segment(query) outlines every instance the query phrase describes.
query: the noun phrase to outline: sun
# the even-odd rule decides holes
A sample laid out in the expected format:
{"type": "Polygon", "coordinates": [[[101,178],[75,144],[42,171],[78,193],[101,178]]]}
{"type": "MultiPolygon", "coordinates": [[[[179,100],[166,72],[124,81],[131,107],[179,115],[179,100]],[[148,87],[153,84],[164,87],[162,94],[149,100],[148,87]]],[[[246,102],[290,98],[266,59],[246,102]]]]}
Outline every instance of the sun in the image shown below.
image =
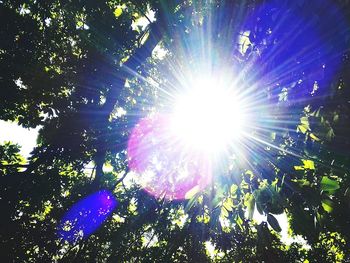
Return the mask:
{"type": "Polygon", "coordinates": [[[217,153],[226,149],[242,138],[246,121],[246,117],[244,101],[240,97],[239,93],[235,85],[231,85],[232,81],[224,81],[218,78],[202,75],[194,79],[186,89],[185,89],[176,97],[173,109],[172,128],[177,138],[184,146],[194,150],[209,153],[217,153]]]}

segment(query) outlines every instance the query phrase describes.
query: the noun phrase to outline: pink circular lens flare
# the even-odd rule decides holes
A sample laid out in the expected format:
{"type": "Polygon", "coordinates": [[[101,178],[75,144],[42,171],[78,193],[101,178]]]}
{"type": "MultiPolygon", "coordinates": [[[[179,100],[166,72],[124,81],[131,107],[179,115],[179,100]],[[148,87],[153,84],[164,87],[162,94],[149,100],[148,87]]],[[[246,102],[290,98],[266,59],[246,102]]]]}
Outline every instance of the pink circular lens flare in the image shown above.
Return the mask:
{"type": "Polygon", "coordinates": [[[147,192],[158,198],[175,199],[184,199],[188,197],[188,193],[192,190],[203,190],[211,180],[211,163],[209,159],[206,155],[200,153],[187,150],[185,145],[181,144],[172,128],[171,121],[171,115],[158,115],[151,116],[140,120],[131,133],[128,144],[128,152],[129,168],[136,173],[138,181],[147,192]]]}

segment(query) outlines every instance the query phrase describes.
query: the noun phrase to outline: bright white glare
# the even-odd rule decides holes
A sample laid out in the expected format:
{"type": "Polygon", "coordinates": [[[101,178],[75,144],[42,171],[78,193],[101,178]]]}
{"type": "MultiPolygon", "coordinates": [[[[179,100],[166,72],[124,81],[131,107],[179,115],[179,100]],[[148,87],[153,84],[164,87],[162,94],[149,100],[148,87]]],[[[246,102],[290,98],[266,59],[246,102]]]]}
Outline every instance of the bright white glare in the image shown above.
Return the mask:
{"type": "Polygon", "coordinates": [[[216,153],[228,147],[232,142],[236,141],[241,137],[245,123],[245,119],[244,108],[234,87],[223,85],[220,81],[213,78],[200,77],[193,82],[190,88],[177,98],[174,109],[173,124],[174,131],[179,140],[187,146],[196,150],[212,153],[216,153]]]}
{"type": "Polygon", "coordinates": [[[24,128],[13,122],[4,121],[0,120],[0,144],[2,144],[6,141],[11,141],[12,143],[16,143],[20,145],[21,147],[21,152],[20,150],[21,155],[26,158],[30,157],[30,153],[34,148],[36,146],[36,142],[39,130],[42,127],[38,126],[37,128],[33,129],[28,129],[24,128]]]}

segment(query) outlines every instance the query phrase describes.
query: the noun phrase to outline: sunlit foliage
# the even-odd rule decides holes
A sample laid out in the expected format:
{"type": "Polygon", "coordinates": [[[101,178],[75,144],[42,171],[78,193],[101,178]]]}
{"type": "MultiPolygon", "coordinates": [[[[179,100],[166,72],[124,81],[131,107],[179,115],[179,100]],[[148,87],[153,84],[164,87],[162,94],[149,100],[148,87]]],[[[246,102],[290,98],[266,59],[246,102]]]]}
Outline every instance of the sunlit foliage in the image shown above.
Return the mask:
{"type": "MultiPolygon", "coordinates": [[[[24,127],[41,127],[35,148],[27,160],[20,155],[20,146],[7,142],[0,146],[0,201],[1,205],[0,230],[1,262],[330,262],[350,262],[350,70],[350,5],[349,1],[272,1],[176,1],[149,0],[73,1],[34,1],[2,0],[0,4],[0,119],[15,122],[24,127]],[[191,81],[191,77],[201,76],[204,72],[228,77],[229,83],[247,103],[244,110],[249,115],[239,140],[234,141],[222,152],[213,156],[183,158],[184,146],[161,132],[170,126],[156,126],[164,122],[163,117],[171,115],[176,98],[191,81]],[[287,216],[288,223],[281,224],[280,215],[287,216]]],[[[229,113],[210,125],[229,123],[232,134],[238,126],[229,113]]],[[[202,107],[206,115],[217,114],[202,107]]],[[[204,142],[200,152],[207,152],[204,142]]],[[[212,104],[207,95],[205,104],[212,104]]]]}

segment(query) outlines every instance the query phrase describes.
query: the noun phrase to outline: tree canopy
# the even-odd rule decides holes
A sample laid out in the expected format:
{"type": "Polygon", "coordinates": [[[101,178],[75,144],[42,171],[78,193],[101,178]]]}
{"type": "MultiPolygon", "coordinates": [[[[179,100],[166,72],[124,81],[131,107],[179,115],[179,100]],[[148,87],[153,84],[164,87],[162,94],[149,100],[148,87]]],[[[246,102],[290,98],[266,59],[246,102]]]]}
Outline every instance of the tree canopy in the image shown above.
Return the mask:
{"type": "MultiPolygon", "coordinates": [[[[20,155],[20,145],[9,142],[0,145],[0,201],[2,214],[0,218],[0,251],[4,262],[350,262],[350,2],[323,0],[274,1],[256,0],[234,1],[205,0],[201,1],[125,0],[96,1],[66,0],[61,1],[1,0],[0,8],[0,119],[14,122],[26,128],[40,127],[37,144],[27,159],[20,155]],[[173,94],[181,89],[187,79],[201,71],[232,75],[240,92],[250,99],[249,115],[244,142],[234,144],[231,150],[213,160],[197,159],[185,166],[178,150],[171,139],[166,137],[156,143],[164,124],[163,116],[169,113],[173,94]],[[166,159],[166,171],[153,177],[143,168],[151,163],[151,151],[166,159]],[[281,238],[281,228],[288,228],[289,242],[281,238]],[[288,225],[284,227],[278,219],[283,213],[288,219],[288,225]],[[197,183],[195,173],[210,179],[197,183]],[[186,179],[178,179],[185,168],[189,175],[186,179]],[[258,223],[256,214],[264,219],[258,223]]],[[[229,116],[225,117],[227,122],[234,121],[229,116]]]]}

